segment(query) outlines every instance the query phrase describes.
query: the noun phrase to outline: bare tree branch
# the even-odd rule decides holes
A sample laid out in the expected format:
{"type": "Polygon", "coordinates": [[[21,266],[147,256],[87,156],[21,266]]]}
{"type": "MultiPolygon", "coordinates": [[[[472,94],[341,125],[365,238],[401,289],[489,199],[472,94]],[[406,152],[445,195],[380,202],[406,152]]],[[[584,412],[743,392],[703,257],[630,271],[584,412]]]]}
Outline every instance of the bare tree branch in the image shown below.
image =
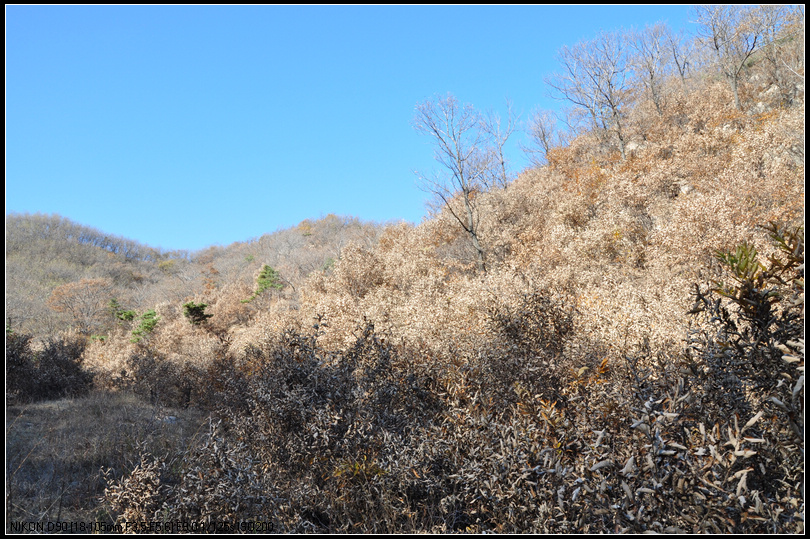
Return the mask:
{"type": "Polygon", "coordinates": [[[699,35],[703,43],[709,47],[714,53],[720,70],[730,84],[734,98],[735,107],[739,110],[743,110],[739,95],[739,83],[741,74],[749,59],[761,43],[760,28],[754,22],[752,18],[752,8],[742,6],[720,5],[704,5],[695,7],[695,11],[700,28],[699,35]]]}
{"type": "Polygon", "coordinates": [[[634,52],[630,59],[630,63],[636,75],[648,92],[659,116],[662,114],[663,98],[663,83],[668,73],[669,61],[666,45],[666,36],[669,30],[664,23],[658,23],[652,26],[646,26],[644,30],[631,32],[628,37],[628,43],[634,52]]]}
{"type": "Polygon", "coordinates": [[[506,188],[511,181],[511,175],[508,168],[508,162],[505,156],[505,146],[508,140],[515,131],[518,119],[514,114],[511,101],[507,100],[507,117],[505,123],[502,123],[501,117],[496,114],[490,113],[482,119],[482,130],[490,137],[490,150],[494,162],[490,169],[490,187],[495,187],[506,188]]]}
{"type": "Polygon", "coordinates": [[[595,129],[613,133],[618,140],[622,158],[626,157],[626,141],[627,135],[622,125],[625,102],[627,95],[627,57],[622,38],[618,33],[602,33],[596,39],[581,42],[571,47],[564,46],[560,49],[559,56],[563,71],[546,79],[546,83],[553,89],[553,97],[566,100],[586,111],[591,118],[595,129]]]}
{"type": "Polygon", "coordinates": [[[418,104],[413,124],[416,130],[431,137],[434,145],[434,157],[442,166],[444,173],[433,178],[429,178],[417,172],[423,189],[439,198],[467,235],[476,251],[479,270],[486,272],[486,256],[480,240],[480,217],[476,199],[477,195],[495,186],[504,186],[510,181],[504,147],[516,124],[510,105],[507,121],[503,125],[499,117],[491,114],[485,118],[470,105],[462,105],[453,95],[449,94],[445,97],[439,97],[418,104]]]}
{"type": "Polygon", "coordinates": [[[521,145],[522,150],[526,153],[534,166],[541,166],[547,163],[548,159],[548,154],[551,149],[562,145],[562,141],[560,132],[557,128],[557,124],[558,120],[554,112],[547,110],[535,110],[530,115],[526,129],[530,139],[531,145],[521,145]]]}

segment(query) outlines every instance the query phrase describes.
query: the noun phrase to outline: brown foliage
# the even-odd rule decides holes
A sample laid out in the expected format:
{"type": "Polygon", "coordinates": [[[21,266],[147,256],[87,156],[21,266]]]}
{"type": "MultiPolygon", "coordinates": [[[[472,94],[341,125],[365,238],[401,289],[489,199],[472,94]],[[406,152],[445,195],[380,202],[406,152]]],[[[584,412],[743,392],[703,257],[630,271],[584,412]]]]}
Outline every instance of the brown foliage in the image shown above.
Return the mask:
{"type": "Polygon", "coordinates": [[[67,283],[55,288],[48,299],[48,304],[50,308],[57,312],[70,314],[80,332],[87,334],[101,327],[104,323],[104,319],[109,317],[107,306],[111,298],[112,284],[109,279],[83,279],[77,282],[67,283]]]}
{"type": "Polygon", "coordinates": [[[82,367],[82,357],[86,344],[85,338],[78,336],[65,336],[45,341],[34,350],[31,345],[31,336],[12,333],[6,333],[6,403],[21,403],[83,395],[92,387],[93,376],[82,367]]]}

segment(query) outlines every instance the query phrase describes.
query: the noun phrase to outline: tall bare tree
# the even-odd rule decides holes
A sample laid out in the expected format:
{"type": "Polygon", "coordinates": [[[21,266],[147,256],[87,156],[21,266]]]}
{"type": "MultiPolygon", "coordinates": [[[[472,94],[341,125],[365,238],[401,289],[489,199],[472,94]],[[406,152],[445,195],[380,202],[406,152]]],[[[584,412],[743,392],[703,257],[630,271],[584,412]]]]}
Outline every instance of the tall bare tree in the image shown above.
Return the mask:
{"type": "Polygon", "coordinates": [[[782,5],[768,4],[757,7],[753,14],[754,24],[758,25],[758,30],[762,37],[762,44],[761,49],[767,70],[771,79],[782,87],[782,73],[783,69],[779,60],[780,53],[777,41],[784,26],[787,21],[788,8],[782,5]]]}
{"type": "Polygon", "coordinates": [[[663,37],[667,52],[678,75],[681,81],[684,93],[688,93],[688,88],[687,79],[691,71],[693,71],[693,54],[694,42],[692,38],[687,38],[682,31],[676,33],[669,27],[665,25],[665,32],[663,37]]]}
{"type": "Polygon", "coordinates": [[[739,95],[739,84],[742,73],[748,61],[761,43],[761,29],[752,17],[753,11],[752,7],[727,5],[703,5],[694,7],[698,25],[700,29],[698,34],[704,44],[714,53],[719,69],[728,82],[732,90],[735,107],[742,112],[743,108],[739,95]]]}
{"type": "Polygon", "coordinates": [[[668,28],[663,22],[650,26],[646,26],[643,30],[631,32],[628,36],[628,42],[633,52],[630,59],[630,63],[637,78],[648,92],[659,116],[662,114],[663,98],[663,85],[669,70],[670,57],[667,50],[666,39],[668,28]]]}
{"type": "Polygon", "coordinates": [[[497,187],[506,188],[512,179],[506,156],[505,147],[509,139],[516,129],[517,119],[513,111],[511,100],[506,100],[507,116],[504,120],[497,114],[491,112],[482,118],[481,128],[489,138],[488,150],[491,155],[491,159],[489,187],[497,187]]]}
{"type": "Polygon", "coordinates": [[[505,144],[513,131],[515,123],[511,111],[505,126],[494,116],[484,117],[470,105],[460,103],[454,95],[444,96],[425,101],[417,105],[413,125],[416,130],[431,137],[434,147],[434,157],[445,169],[430,178],[417,172],[423,189],[436,196],[464,230],[476,252],[478,269],[486,272],[486,258],[480,235],[480,217],[477,196],[493,187],[505,185],[508,181],[508,171],[504,153],[505,144]]]}
{"type": "Polygon", "coordinates": [[[562,66],[562,73],[557,73],[546,79],[546,83],[552,88],[553,97],[566,100],[586,111],[593,121],[594,128],[614,134],[618,141],[622,157],[626,157],[627,132],[623,125],[623,111],[628,96],[627,65],[627,55],[621,34],[603,32],[593,40],[580,42],[572,47],[563,46],[559,53],[559,59],[562,66]]]}
{"type": "Polygon", "coordinates": [[[788,39],[793,42],[793,46],[785,47],[785,50],[780,61],[785,68],[803,82],[805,69],[805,4],[798,4],[789,11],[789,24],[790,30],[788,39]]]}
{"type": "Polygon", "coordinates": [[[789,99],[796,87],[793,75],[803,80],[803,76],[799,73],[803,68],[804,48],[804,5],[797,6],[792,9],[785,5],[767,4],[759,6],[752,11],[753,24],[757,27],[761,38],[761,45],[760,50],[764,65],[770,78],[782,92],[783,99],[789,99]]]}

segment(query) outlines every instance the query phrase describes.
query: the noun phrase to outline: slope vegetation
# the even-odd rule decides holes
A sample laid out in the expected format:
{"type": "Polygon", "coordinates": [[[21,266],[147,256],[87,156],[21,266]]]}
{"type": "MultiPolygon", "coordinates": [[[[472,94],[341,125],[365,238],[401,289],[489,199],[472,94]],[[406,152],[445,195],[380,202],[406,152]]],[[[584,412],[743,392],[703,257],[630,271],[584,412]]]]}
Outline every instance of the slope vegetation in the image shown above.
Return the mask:
{"type": "MultiPolygon", "coordinates": [[[[587,129],[547,152],[545,164],[525,171],[507,185],[476,193],[486,271],[451,210],[452,200],[419,225],[368,226],[345,218],[308,222],[274,237],[272,250],[303,245],[313,254],[285,267],[285,255],[258,252],[263,240],[198,254],[192,262],[169,257],[155,263],[198,264],[194,278],[162,281],[161,301],[151,303],[154,324],[121,315],[105,326],[103,339],[65,332],[38,350],[25,335],[7,334],[7,375],[15,402],[89,394],[131,394],[152,406],[191,410],[210,416],[207,429],[182,448],[150,442],[127,461],[110,456],[101,503],[86,501],[96,518],[124,527],[146,522],[190,522],[214,526],[256,523],[289,532],[639,532],[800,533],[804,531],[804,98],[802,76],[775,80],[763,56],[751,59],[735,88],[707,67],[688,81],[669,79],[654,105],[642,92],[623,110],[621,147],[603,131],[587,129]],[[57,369],[71,374],[60,393],[36,381],[57,369]],[[322,242],[318,227],[345,241],[322,242]]],[[[18,502],[9,519],[36,513],[18,502]]]]}

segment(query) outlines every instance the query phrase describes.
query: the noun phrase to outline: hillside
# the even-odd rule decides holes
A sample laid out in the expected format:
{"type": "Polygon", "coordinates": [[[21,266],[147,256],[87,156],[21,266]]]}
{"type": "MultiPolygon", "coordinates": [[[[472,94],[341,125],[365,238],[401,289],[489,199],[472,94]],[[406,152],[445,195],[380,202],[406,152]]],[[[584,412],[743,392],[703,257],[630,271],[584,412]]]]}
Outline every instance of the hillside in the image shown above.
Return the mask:
{"type": "MultiPolygon", "coordinates": [[[[82,229],[55,217],[7,215],[7,293],[7,312],[41,313],[12,319],[46,318],[48,293],[83,278],[109,281],[96,307],[118,296],[122,308],[100,315],[93,330],[56,333],[57,323],[7,332],[7,404],[67,397],[101,399],[132,395],[156,409],[185,410],[197,425],[199,414],[211,417],[207,430],[178,445],[161,446],[152,433],[137,454],[108,455],[102,502],[76,501],[75,515],[114,524],[163,521],[218,523],[263,522],[289,532],[576,532],[804,533],[804,85],[803,19],[783,23],[776,38],[744,59],[732,85],[721,63],[707,60],[687,78],[671,73],[654,87],[637,84],[622,94],[621,121],[573,129],[544,148],[538,165],[486,190],[453,192],[423,223],[378,225],[331,216],[240,244],[193,253],[158,253],[133,243],[85,241],[44,256],[61,243],[42,222],[82,229]],[[475,237],[457,216],[473,197],[476,211],[475,237]],[[35,345],[27,332],[45,330],[35,345]]],[[[9,519],[54,518],[51,500],[16,501],[9,519]]],[[[8,482],[22,493],[25,467],[18,462],[8,482]]],[[[72,322],[64,309],[59,324],[72,322]]]]}
{"type": "Polygon", "coordinates": [[[167,300],[179,302],[202,292],[206,287],[235,286],[249,287],[263,263],[275,266],[293,290],[312,272],[329,267],[340,255],[342,247],[350,243],[373,244],[383,226],[352,218],[329,215],[317,220],[307,220],[290,229],[280,230],[227,246],[213,246],[198,252],[160,250],[134,241],[108,234],[57,215],[35,215],[9,214],[6,218],[6,329],[46,338],[71,329],[77,322],[69,313],[55,311],[49,305],[49,299],[58,288],[85,280],[100,280],[104,282],[103,293],[98,299],[92,323],[92,333],[103,334],[115,327],[118,320],[108,312],[109,301],[114,297],[123,308],[143,311],[167,300]]]}

